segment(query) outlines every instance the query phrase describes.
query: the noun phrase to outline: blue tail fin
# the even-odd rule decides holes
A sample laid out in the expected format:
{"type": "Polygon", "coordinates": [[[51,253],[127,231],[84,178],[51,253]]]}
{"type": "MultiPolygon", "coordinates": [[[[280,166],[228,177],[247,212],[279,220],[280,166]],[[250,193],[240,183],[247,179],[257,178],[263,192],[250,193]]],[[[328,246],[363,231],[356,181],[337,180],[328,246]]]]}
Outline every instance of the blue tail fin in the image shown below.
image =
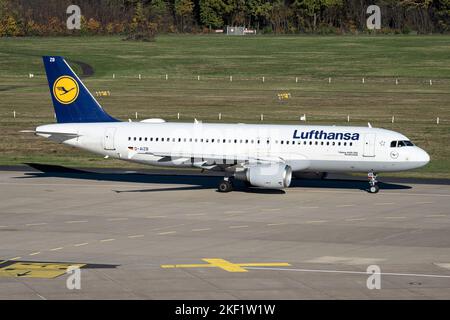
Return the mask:
{"type": "Polygon", "coordinates": [[[95,122],[117,122],[118,120],[107,114],[87,89],[78,77],[63,58],[58,56],[44,56],[43,59],[49,85],[51,95],[58,123],[72,123],[95,122]]]}

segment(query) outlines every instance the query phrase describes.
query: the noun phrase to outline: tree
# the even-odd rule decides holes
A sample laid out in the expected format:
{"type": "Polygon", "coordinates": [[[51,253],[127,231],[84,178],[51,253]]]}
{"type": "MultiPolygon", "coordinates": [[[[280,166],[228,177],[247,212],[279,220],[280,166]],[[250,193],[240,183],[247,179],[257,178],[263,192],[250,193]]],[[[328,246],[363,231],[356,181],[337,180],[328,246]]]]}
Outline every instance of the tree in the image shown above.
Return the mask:
{"type": "Polygon", "coordinates": [[[224,23],[222,16],[225,10],[225,3],[221,0],[199,0],[200,12],[200,18],[202,23],[210,28],[216,28],[223,27],[224,23]]]}
{"type": "Polygon", "coordinates": [[[187,23],[191,23],[193,18],[192,16],[194,5],[192,1],[190,0],[175,0],[175,13],[177,17],[180,21],[181,27],[181,31],[184,32],[187,23]]]}

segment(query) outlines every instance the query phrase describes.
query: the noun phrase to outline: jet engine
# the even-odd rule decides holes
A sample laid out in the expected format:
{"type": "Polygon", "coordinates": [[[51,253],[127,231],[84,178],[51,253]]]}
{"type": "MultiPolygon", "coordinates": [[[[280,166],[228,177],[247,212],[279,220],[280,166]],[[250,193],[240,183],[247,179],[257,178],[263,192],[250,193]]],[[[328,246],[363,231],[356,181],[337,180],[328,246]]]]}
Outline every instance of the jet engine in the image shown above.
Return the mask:
{"type": "Polygon", "coordinates": [[[275,164],[271,165],[257,165],[251,166],[242,171],[235,172],[235,179],[247,182],[254,186],[265,188],[274,189],[280,189],[288,187],[290,186],[292,175],[292,170],[290,166],[283,164],[275,164]]]}

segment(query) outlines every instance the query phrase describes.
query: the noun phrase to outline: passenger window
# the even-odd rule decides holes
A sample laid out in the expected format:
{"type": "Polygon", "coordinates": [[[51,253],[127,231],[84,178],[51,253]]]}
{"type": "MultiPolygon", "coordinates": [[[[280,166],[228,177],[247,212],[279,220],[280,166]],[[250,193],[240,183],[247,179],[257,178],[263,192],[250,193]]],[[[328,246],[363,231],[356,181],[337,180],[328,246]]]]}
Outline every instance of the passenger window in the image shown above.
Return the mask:
{"type": "Polygon", "coordinates": [[[153,141],[153,137],[152,138],[151,136],[150,141],[153,141]]]}
{"type": "Polygon", "coordinates": [[[158,141],[159,138],[155,138],[155,141],[158,141]]]}
{"type": "Polygon", "coordinates": [[[134,137],[133,140],[136,141],[136,137],[134,137]]]}
{"type": "Polygon", "coordinates": [[[147,141],[147,139],[149,138],[145,137],[144,140],[147,141]]]}
{"type": "Polygon", "coordinates": [[[131,137],[128,137],[128,141],[132,140],[131,139],[131,137]]]}
{"type": "Polygon", "coordinates": [[[142,137],[139,137],[139,141],[142,141],[142,137]]]}
{"type": "Polygon", "coordinates": [[[309,144],[312,145],[312,141],[310,141],[309,144]]]}
{"type": "Polygon", "coordinates": [[[390,146],[392,147],[390,148],[395,148],[397,145],[397,141],[392,141],[390,146]]]}
{"type": "Polygon", "coordinates": [[[348,144],[351,146],[354,144],[351,142],[348,144]]]}

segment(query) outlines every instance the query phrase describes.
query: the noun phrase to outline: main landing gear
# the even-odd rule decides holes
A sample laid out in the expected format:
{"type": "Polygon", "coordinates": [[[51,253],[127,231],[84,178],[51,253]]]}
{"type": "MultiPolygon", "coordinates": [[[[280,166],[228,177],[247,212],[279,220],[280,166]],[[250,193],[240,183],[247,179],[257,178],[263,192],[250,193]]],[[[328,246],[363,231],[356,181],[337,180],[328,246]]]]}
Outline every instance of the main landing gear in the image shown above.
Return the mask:
{"type": "Polygon", "coordinates": [[[232,179],[229,177],[224,177],[224,180],[220,182],[219,186],[218,187],[218,191],[224,193],[229,192],[233,190],[233,186],[232,179]]]}
{"type": "Polygon", "coordinates": [[[371,193],[377,193],[379,192],[379,188],[378,184],[377,177],[376,173],[375,173],[371,171],[371,172],[368,173],[369,187],[368,191],[371,193]]]}

